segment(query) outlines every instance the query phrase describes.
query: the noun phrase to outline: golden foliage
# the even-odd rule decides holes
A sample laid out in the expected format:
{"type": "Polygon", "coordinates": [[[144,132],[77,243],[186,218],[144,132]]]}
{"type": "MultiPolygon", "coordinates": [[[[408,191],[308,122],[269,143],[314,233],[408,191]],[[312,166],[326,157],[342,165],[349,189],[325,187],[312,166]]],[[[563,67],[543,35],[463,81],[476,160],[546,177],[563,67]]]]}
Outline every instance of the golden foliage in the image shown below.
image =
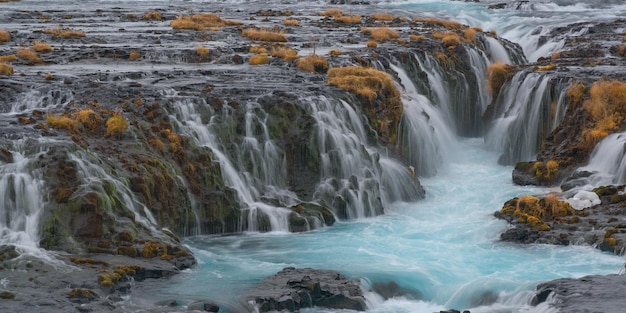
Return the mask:
{"type": "Polygon", "coordinates": [[[210,13],[208,14],[198,14],[187,16],[179,15],[176,19],[171,21],[170,24],[173,29],[185,29],[196,30],[198,31],[213,28],[225,26],[234,26],[243,24],[237,21],[228,20],[224,20],[219,16],[215,14],[210,13]]]}
{"type": "Polygon", "coordinates": [[[463,35],[466,42],[470,42],[475,43],[476,41],[476,36],[477,32],[476,29],[472,28],[467,28],[463,31],[463,35]]]}
{"type": "Polygon", "coordinates": [[[195,50],[198,55],[203,57],[208,56],[209,52],[209,48],[201,46],[199,48],[198,46],[195,50]]]}
{"type": "Polygon", "coordinates": [[[518,222],[525,223],[532,227],[538,227],[540,231],[546,231],[551,229],[545,222],[548,221],[556,223],[564,221],[567,222],[563,218],[567,216],[573,216],[577,212],[572,208],[570,204],[565,201],[560,200],[554,192],[540,199],[533,196],[525,196],[507,201],[500,212],[504,215],[517,218],[518,222]]]}
{"type": "Polygon", "coordinates": [[[378,45],[376,41],[371,40],[367,42],[366,45],[367,47],[372,48],[377,48],[378,45]]]}
{"type": "Polygon", "coordinates": [[[552,64],[554,63],[543,66],[540,66],[536,67],[536,70],[541,72],[545,71],[549,71],[554,69],[556,68],[556,64],[552,64]]]}
{"type": "Polygon", "coordinates": [[[59,116],[51,114],[47,114],[46,119],[46,124],[55,129],[62,129],[66,130],[70,132],[77,133],[79,132],[77,126],[78,124],[76,120],[68,116],[60,115],[59,116]]]}
{"type": "Polygon", "coordinates": [[[334,17],[338,16],[342,16],[343,15],[343,11],[340,9],[328,8],[330,9],[326,9],[326,10],[322,15],[334,17]]]}
{"type": "Polygon", "coordinates": [[[488,66],[486,74],[487,74],[488,86],[490,92],[493,97],[496,98],[502,86],[511,78],[512,74],[512,70],[511,66],[502,62],[497,62],[488,66]]]}
{"type": "Polygon", "coordinates": [[[161,16],[160,12],[154,11],[148,11],[142,18],[142,20],[147,21],[151,20],[160,21],[162,20],[162,16],[161,16]]]}
{"type": "Polygon", "coordinates": [[[282,21],[282,24],[286,26],[300,26],[300,22],[298,20],[294,19],[286,19],[282,21]]]}
{"type": "Polygon", "coordinates": [[[103,119],[97,113],[90,109],[85,109],[83,110],[79,110],[76,114],[76,120],[83,125],[84,128],[91,132],[93,132],[99,128],[102,124],[103,119]]]}
{"type": "Polygon", "coordinates": [[[153,137],[148,140],[148,143],[158,151],[162,154],[165,148],[165,144],[159,139],[155,137],[153,137]]]}
{"type": "Polygon", "coordinates": [[[329,67],[328,62],[325,58],[314,54],[312,54],[298,60],[297,63],[297,67],[303,70],[316,73],[326,73],[329,67]]]}
{"type": "Polygon", "coordinates": [[[0,75],[7,75],[5,76],[13,75],[14,71],[13,67],[10,65],[5,63],[1,63],[0,61],[0,75]]]}
{"type": "Polygon", "coordinates": [[[329,53],[330,56],[333,57],[342,55],[342,51],[338,50],[330,50],[329,53]]]}
{"type": "Polygon", "coordinates": [[[53,76],[51,73],[47,73],[44,75],[44,79],[47,80],[52,80],[53,76]]]}
{"type": "Polygon", "coordinates": [[[269,58],[267,55],[263,54],[258,54],[260,55],[254,55],[250,57],[249,62],[250,65],[260,65],[269,64],[269,58]]]}
{"type": "Polygon", "coordinates": [[[583,106],[585,110],[591,117],[592,121],[592,125],[582,131],[582,145],[589,150],[593,149],[598,142],[609,134],[618,130],[626,120],[626,83],[615,80],[603,80],[593,84],[589,91],[590,97],[584,101],[583,106]]]}
{"type": "Polygon", "coordinates": [[[272,47],[271,55],[272,57],[276,57],[284,59],[286,61],[290,61],[299,58],[298,52],[295,50],[289,47],[283,46],[274,46],[276,47],[272,47]]]}
{"type": "Polygon", "coordinates": [[[625,57],[626,57],[626,44],[622,45],[621,45],[618,52],[620,56],[625,57]]]}
{"type": "Polygon", "coordinates": [[[370,16],[372,20],[389,21],[391,21],[395,19],[396,18],[392,15],[387,13],[381,13],[377,14],[373,14],[370,16]]]}
{"type": "Polygon", "coordinates": [[[243,36],[252,40],[262,41],[281,42],[287,42],[288,40],[282,31],[278,31],[270,30],[262,28],[260,29],[253,28],[249,28],[244,30],[242,34],[243,36]]]}
{"type": "Polygon", "coordinates": [[[17,54],[18,58],[31,63],[41,63],[42,61],[38,54],[34,51],[30,49],[26,48],[19,48],[17,54]]]}
{"type": "Polygon", "coordinates": [[[114,112],[113,116],[106,120],[106,132],[105,137],[109,137],[113,135],[117,136],[121,136],[125,132],[128,127],[128,123],[126,119],[122,116],[120,112],[114,112]]]}
{"type": "Polygon", "coordinates": [[[258,54],[267,54],[268,52],[266,48],[262,46],[252,46],[249,48],[249,52],[251,53],[258,54]]]}
{"type": "Polygon", "coordinates": [[[533,166],[535,173],[535,177],[540,181],[550,182],[554,180],[558,177],[559,173],[559,166],[558,161],[550,160],[545,163],[537,161],[533,166]]]}
{"type": "Polygon", "coordinates": [[[371,102],[378,97],[379,93],[384,95],[386,99],[389,98],[399,98],[400,96],[391,77],[387,73],[371,68],[356,66],[347,66],[349,67],[333,68],[328,71],[328,75],[329,79],[328,84],[351,92],[371,102]]]}
{"type": "Polygon", "coordinates": [[[455,33],[449,33],[445,35],[441,40],[444,47],[448,48],[457,46],[460,42],[461,40],[460,36],[455,33]]]}
{"type": "Polygon", "coordinates": [[[392,29],[385,27],[381,27],[383,28],[366,28],[362,29],[362,32],[369,35],[371,39],[378,42],[383,41],[400,38],[400,36],[398,32],[392,29]]]}
{"type": "Polygon", "coordinates": [[[48,29],[43,31],[44,34],[49,34],[60,37],[64,38],[68,38],[85,37],[85,33],[83,31],[71,29],[72,28],[62,28],[58,28],[48,29]]]}
{"type": "Polygon", "coordinates": [[[413,21],[417,23],[422,23],[441,26],[448,29],[455,30],[459,30],[463,28],[462,24],[458,22],[445,20],[441,19],[431,18],[417,18],[413,20],[413,21]]]}
{"type": "Polygon", "coordinates": [[[419,35],[411,34],[409,37],[410,40],[413,41],[419,41],[425,39],[425,36],[423,35],[419,35]]]}
{"type": "Polygon", "coordinates": [[[361,16],[359,15],[343,15],[341,16],[334,16],[333,19],[337,22],[347,24],[356,24],[361,22],[361,16]]]}
{"type": "Polygon", "coordinates": [[[9,32],[5,30],[1,29],[0,30],[0,43],[7,42],[11,40],[11,36],[9,32]]]}
{"type": "Polygon", "coordinates": [[[34,41],[33,44],[33,50],[40,53],[47,53],[52,51],[53,50],[51,46],[44,41],[34,41]]]}
{"type": "Polygon", "coordinates": [[[587,91],[585,84],[581,83],[573,83],[568,89],[566,93],[567,97],[568,104],[572,105],[577,104],[582,104],[583,97],[584,97],[587,91]]]}
{"type": "Polygon", "coordinates": [[[12,55],[8,55],[0,56],[0,63],[6,63],[15,61],[17,58],[18,57],[14,54],[10,54],[12,55]]]}
{"type": "Polygon", "coordinates": [[[129,59],[131,60],[135,60],[141,57],[141,54],[139,52],[135,51],[131,51],[129,55],[129,59]]]}

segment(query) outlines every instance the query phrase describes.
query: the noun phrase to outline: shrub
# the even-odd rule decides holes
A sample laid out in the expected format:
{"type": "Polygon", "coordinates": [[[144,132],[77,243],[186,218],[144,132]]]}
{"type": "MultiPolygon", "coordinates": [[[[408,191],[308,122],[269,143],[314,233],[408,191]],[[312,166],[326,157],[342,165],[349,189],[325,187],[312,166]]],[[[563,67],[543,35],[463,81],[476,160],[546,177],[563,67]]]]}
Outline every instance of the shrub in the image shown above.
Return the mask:
{"type": "Polygon", "coordinates": [[[0,43],[7,42],[9,42],[11,40],[11,36],[9,32],[5,30],[0,29],[0,43]]]}
{"type": "Polygon", "coordinates": [[[105,137],[109,137],[113,135],[121,137],[128,127],[127,120],[123,117],[119,111],[113,114],[113,116],[108,119],[106,123],[106,132],[105,137]]]}
{"type": "Polygon", "coordinates": [[[362,32],[369,35],[371,39],[379,42],[398,38],[400,37],[399,33],[397,31],[384,27],[382,28],[367,28],[362,30],[362,32]]]}
{"type": "Polygon", "coordinates": [[[286,19],[282,21],[282,24],[286,26],[299,26],[300,24],[301,23],[297,20],[293,19],[286,19]]]}
{"type": "Polygon", "coordinates": [[[268,52],[266,48],[262,46],[252,46],[249,48],[249,52],[251,53],[258,54],[267,54],[268,52]]]}
{"type": "Polygon", "coordinates": [[[496,98],[502,86],[511,78],[512,74],[512,67],[509,65],[502,62],[497,62],[488,66],[486,73],[488,81],[488,87],[491,94],[494,98],[496,98]]]}
{"type": "Polygon", "coordinates": [[[83,125],[84,128],[91,132],[93,132],[98,129],[101,125],[103,120],[97,113],[90,109],[86,109],[76,112],[76,120],[83,125]]]}
{"type": "Polygon", "coordinates": [[[0,56],[0,63],[6,63],[15,61],[17,58],[15,54],[11,54],[11,55],[0,56]]]}
{"type": "Polygon", "coordinates": [[[34,41],[33,43],[33,47],[32,47],[34,51],[42,53],[47,53],[52,51],[52,47],[45,42],[46,41],[34,41]]]}
{"type": "Polygon", "coordinates": [[[162,19],[160,12],[154,11],[148,11],[142,18],[142,20],[148,21],[151,20],[161,21],[162,19]]]}
{"type": "Polygon", "coordinates": [[[14,72],[13,67],[5,63],[0,63],[0,75],[7,75],[5,76],[13,75],[14,72]]]}
{"type": "Polygon", "coordinates": [[[461,39],[460,38],[456,33],[450,33],[443,37],[441,40],[444,47],[448,48],[457,46],[460,42],[461,39]]]}
{"type": "Polygon", "coordinates": [[[77,121],[67,116],[59,115],[48,114],[46,117],[46,124],[55,129],[63,129],[70,132],[78,133],[77,121]]]}
{"type": "Polygon", "coordinates": [[[243,36],[252,40],[262,41],[281,42],[287,42],[288,40],[282,31],[275,31],[262,28],[260,29],[253,28],[249,28],[244,30],[242,34],[243,36]]]}
{"type": "Polygon", "coordinates": [[[373,20],[387,21],[391,21],[395,19],[396,18],[392,15],[387,13],[382,13],[378,14],[373,14],[369,17],[373,20]]]}
{"type": "Polygon", "coordinates": [[[573,83],[568,89],[566,93],[567,97],[568,104],[572,105],[573,104],[582,104],[583,97],[585,96],[587,89],[584,83],[573,83]]]}
{"type": "Polygon", "coordinates": [[[202,47],[198,47],[195,49],[196,53],[197,54],[202,57],[204,57],[208,56],[209,52],[209,48],[200,46],[202,47]]]}
{"type": "Polygon", "coordinates": [[[409,37],[410,40],[415,41],[419,41],[425,39],[425,36],[421,35],[419,35],[411,34],[409,37]]]}
{"type": "Polygon", "coordinates": [[[236,21],[228,20],[224,20],[216,14],[196,14],[191,16],[187,16],[179,15],[176,19],[171,21],[170,24],[173,29],[180,29],[201,30],[225,26],[231,26],[240,25],[243,23],[236,21]]]}
{"type": "Polygon", "coordinates": [[[413,21],[417,23],[422,23],[441,26],[445,28],[455,30],[459,30],[463,28],[463,26],[461,23],[457,22],[440,19],[432,18],[417,18],[413,21]]]}
{"type": "Polygon", "coordinates": [[[383,94],[386,98],[390,99],[395,98],[400,99],[400,95],[395,86],[394,82],[387,73],[375,69],[358,66],[349,66],[340,68],[333,68],[328,71],[328,75],[329,79],[328,84],[351,92],[371,102],[377,97],[379,93],[383,94]]]}
{"type": "Polygon", "coordinates": [[[271,55],[272,57],[276,57],[284,59],[286,61],[290,61],[299,58],[298,52],[292,48],[283,46],[278,46],[280,47],[272,47],[271,55]]]}
{"type": "Polygon", "coordinates": [[[313,54],[312,54],[300,59],[297,63],[298,68],[307,71],[317,73],[326,73],[328,70],[328,61],[323,57],[313,54]]]}
{"type": "Polygon", "coordinates": [[[48,29],[43,31],[44,34],[49,34],[60,37],[64,38],[68,38],[85,37],[85,33],[83,31],[71,29],[72,28],[54,28],[52,29],[48,29]]]}
{"type": "Polygon", "coordinates": [[[19,48],[17,54],[18,58],[31,63],[41,63],[42,61],[41,59],[36,52],[27,48],[19,48]]]}
{"type": "Polygon", "coordinates": [[[135,51],[131,51],[129,54],[129,59],[131,60],[135,60],[141,57],[141,54],[139,52],[135,51]]]}
{"type": "Polygon", "coordinates": [[[378,45],[377,42],[376,42],[372,40],[371,40],[366,43],[367,47],[372,48],[377,48],[378,45]]]}
{"type": "Polygon", "coordinates": [[[250,57],[249,62],[250,65],[258,65],[269,64],[269,58],[267,55],[263,54],[258,54],[260,55],[254,55],[250,57]]]}
{"type": "Polygon", "coordinates": [[[475,43],[476,41],[476,36],[477,32],[475,29],[471,28],[467,28],[463,31],[463,35],[466,42],[470,42],[475,43]]]}

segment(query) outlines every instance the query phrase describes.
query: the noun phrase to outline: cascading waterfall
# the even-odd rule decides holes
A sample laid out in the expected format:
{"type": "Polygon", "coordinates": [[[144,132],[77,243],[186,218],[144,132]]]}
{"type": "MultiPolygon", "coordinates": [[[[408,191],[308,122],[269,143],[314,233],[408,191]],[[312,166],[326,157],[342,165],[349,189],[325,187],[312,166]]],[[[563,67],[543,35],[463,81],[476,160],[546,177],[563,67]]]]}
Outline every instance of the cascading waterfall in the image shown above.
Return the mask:
{"type": "Polygon", "coordinates": [[[626,183],[626,132],[622,132],[609,135],[596,145],[591,155],[590,161],[586,166],[579,168],[579,171],[587,171],[594,174],[587,178],[589,185],[594,187],[613,184],[618,185],[626,183]]]}
{"type": "Polygon", "coordinates": [[[565,110],[564,87],[557,97],[553,93],[553,88],[549,74],[523,71],[516,74],[512,79],[501,91],[499,97],[494,104],[494,118],[485,137],[485,141],[490,148],[503,154],[498,162],[502,164],[513,164],[518,161],[533,160],[542,139],[548,135],[560,121],[565,110]]]}
{"type": "Polygon", "coordinates": [[[35,90],[31,90],[22,94],[18,100],[13,103],[10,110],[11,113],[16,113],[35,110],[33,109],[51,109],[64,107],[74,99],[74,92],[69,89],[63,89],[59,90],[51,90],[45,91],[35,90]]]}

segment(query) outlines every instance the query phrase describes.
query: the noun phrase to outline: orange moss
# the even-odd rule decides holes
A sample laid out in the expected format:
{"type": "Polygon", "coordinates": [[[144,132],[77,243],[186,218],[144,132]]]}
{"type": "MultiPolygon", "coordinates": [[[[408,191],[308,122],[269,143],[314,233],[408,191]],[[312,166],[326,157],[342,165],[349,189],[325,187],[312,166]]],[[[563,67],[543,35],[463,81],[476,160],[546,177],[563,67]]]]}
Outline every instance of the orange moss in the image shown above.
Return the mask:
{"type": "Polygon", "coordinates": [[[148,21],[150,20],[161,21],[162,19],[160,12],[154,11],[148,11],[142,18],[142,20],[148,21]]]}
{"type": "Polygon", "coordinates": [[[333,57],[339,56],[342,55],[342,51],[338,50],[330,50],[329,53],[330,56],[333,57]]]}
{"type": "Polygon", "coordinates": [[[148,143],[158,151],[161,153],[163,153],[165,148],[165,144],[160,139],[153,137],[148,140],[148,143]]]}
{"type": "Polygon", "coordinates": [[[620,56],[625,57],[626,57],[626,44],[622,45],[621,45],[618,52],[620,56]]]}
{"type": "Polygon", "coordinates": [[[204,57],[208,56],[209,52],[209,48],[200,46],[202,47],[197,47],[195,50],[197,55],[204,57]]]}
{"type": "Polygon", "coordinates": [[[7,75],[5,76],[13,75],[14,71],[13,67],[10,65],[5,63],[1,63],[0,61],[0,75],[7,75]]]}
{"type": "Polygon", "coordinates": [[[582,83],[573,83],[568,89],[566,95],[567,93],[567,98],[568,104],[574,105],[575,104],[582,104],[583,99],[587,91],[587,90],[586,86],[582,83]]]}
{"type": "Polygon", "coordinates": [[[536,67],[536,70],[541,72],[544,71],[548,71],[552,70],[556,68],[556,64],[547,64],[549,65],[541,66],[536,67]]]}
{"type": "Polygon", "coordinates": [[[445,35],[441,40],[444,47],[448,48],[457,46],[460,42],[461,40],[460,36],[455,33],[449,33],[445,35]]]}
{"type": "Polygon", "coordinates": [[[298,68],[307,71],[317,73],[326,73],[329,67],[328,62],[325,58],[314,54],[312,54],[300,59],[297,63],[298,68]]]}
{"type": "Polygon", "coordinates": [[[399,33],[396,31],[386,27],[382,27],[384,28],[366,28],[362,29],[362,32],[369,35],[371,39],[378,42],[385,41],[393,39],[396,39],[400,37],[399,33]]]}
{"type": "Polygon", "coordinates": [[[43,31],[44,34],[49,34],[60,37],[64,38],[68,38],[85,37],[85,33],[83,31],[71,29],[72,28],[62,28],[58,28],[48,29],[43,31]]]}
{"type": "Polygon", "coordinates": [[[502,86],[511,78],[512,74],[512,67],[509,65],[502,62],[497,62],[488,66],[487,71],[488,87],[491,94],[494,98],[496,98],[502,86]]]}
{"type": "Polygon", "coordinates": [[[5,30],[1,29],[0,30],[0,43],[7,42],[9,42],[11,40],[11,36],[9,32],[5,30]]]}
{"type": "Polygon", "coordinates": [[[52,80],[53,76],[51,73],[47,73],[44,75],[44,79],[47,80],[52,80]]]}
{"type": "Polygon", "coordinates": [[[395,19],[396,18],[392,15],[387,13],[382,13],[378,14],[373,14],[369,17],[373,20],[387,21],[391,21],[395,19]]]}
{"type": "Polygon", "coordinates": [[[294,19],[286,19],[282,21],[282,24],[286,26],[300,26],[300,22],[298,20],[294,19]]]}
{"type": "Polygon", "coordinates": [[[276,47],[272,47],[271,55],[272,57],[276,57],[284,59],[286,61],[290,61],[299,58],[298,52],[295,50],[289,47],[283,46],[274,46],[276,47]]]}
{"type": "Polygon", "coordinates": [[[244,30],[242,34],[243,36],[252,40],[262,41],[281,42],[287,42],[288,40],[282,31],[275,31],[262,28],[260,29],[253,28],[249,28],[244,30]]]}
{"type": "Polygon", "coordinates": [[[260,55],[254,55],[250,57],[249,62],[250,65],[260,65],[269,64],[269,58],[267,55],[263,54],[258,54],[260,55]]]}
{"type": "Polygon", "coordinates": [[[584,101],[583,106],[585,110],[590,116],[592,120],[592,125],[583,130],[581,143],[586,148],[590,150],[602,139],[612,132],[619,130],[626,120],[626,83],[615,80],[603,80],[593,84],[589,91],[590,97],[584,101]]]}
{"type": "Polygon", "coordinates": [[[341,9],[337,9],[329,8],[330,9],[326,9],[326,10],[322,15],[334,17],[338,16],[342,16],[343,15],[343,11],[341,9]]]}
{"type": "Polygon", "coordinates": [[[234,26],[243,24],[237,21],[228,20],[224,20],[216,14],[208,13],[210,14],[196,14],[191,16],[187,16],[179,15],[176,19],[171,21],[170,24],[173,29],[185,29],[196,30],[198,31],[213,28],[227,26],[234,26]]]}
{"type": "Polygon", "coordinates": [[[43,61],[42,60],[36,52],[27,48],[19,48],[17,54],[18,58],[31,63],[40,63],[43,61]]]}
{"type": "Polygon", "coordinates": [[[147,242],[146,242],[142,250],[142,256],[145,258],[152,258],[157,256],[158,254],[159,248],[159,244],[155,242],[151,241],[147,242]]]}

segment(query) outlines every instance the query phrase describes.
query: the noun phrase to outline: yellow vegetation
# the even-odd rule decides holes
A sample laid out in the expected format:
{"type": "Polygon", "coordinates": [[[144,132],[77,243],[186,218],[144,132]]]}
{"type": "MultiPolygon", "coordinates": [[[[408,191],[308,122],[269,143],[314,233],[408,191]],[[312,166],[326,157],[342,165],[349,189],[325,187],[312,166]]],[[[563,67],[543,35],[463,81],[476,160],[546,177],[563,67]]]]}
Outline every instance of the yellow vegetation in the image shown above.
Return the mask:
{"type": "Polygon", "coordinates": [[[20,59],[27,61],[31,63],[41,63],[42,61],[41,59],[36,52],[30,49],[26,48],[19,48],[17,53],[17,57],[20,59]]]}
{"type": "Polygon", "coordinates": [[[155,137],[153,137],[148,140],[148,143],[158,151],[161,153],[163,152],[165,148],[165,144],[159,139],[155,137]]]}
{"type": "Polygon", "coordinates": [[[300,24],[300,22],[298,20],[294,19],[286,19],[282,21],[282,24],[286,26],[299,26],[300,24]]]}
{"type": "Polygon", "coordinates": [[[85,37],[85,33],[83,31],[71,29],[72,28],[55,28],[51,29],[48,29],[43,31],[44,34],[49,34],[60,37],[65,38],[85,37]]]}
{"type": "Polygon", "coordinates": [[[347,24],[356,24],[361,22],[361,16],[359,15],[344,15],[342,16],[335,16],[333,17],[336,22],[347,24]]]}
{"type": "Polygon", "coordinates": [[[593,126],[584,130],[582,134],[583,139],[582,144],[589,149],[593,148],[597,142],[611,133],[617,131],[626,120],[626,83],[615,80],[603,80],[593,84],[589,91],[590,98],[584,101],[583,106],[593,120],[593,126]]]}
{"type": "Polygon", "coordinates": [[[329,67],[328,62],[325,58],[314,54],[312,54],[298,60],[297,65],[300,69],[311,72],[320,73],[326,73],[329,67]]]}
{"type": "Polygon", "coordinates": [[[339,50],[330,50],[329,53],[330,56],[333,57],[342,55],[342,52],[339,50]]]}
{"type": "Polygon", "coordinates": [[[561,52],[559,51],[557,51],[552,54],[550,59],[552,60],[556,60],[560,58],[561,56],[561,52]]]}
{"type": "Polygon", "coordinates": [[[50,126],[55,129],[62,129],[66,130],[70,132],[78,133],[77,125],[78,125],[77,121],[68,116],[48,114],[46,117],[46,123],[50,126]]]}
{"type": "Polygon", "coordinates": [[[139,52],[135,51],[131,51],[129,55],[129,59],[131,60],[135,60],[141,57],[141,54],[139,52]]]}
{"type": "Polygon", "coordinates": [[[448,48],[457,46],[460,42],[460,36],[455,33],[449,33],[445,35],[441,40],[444,47],[448,48]]]}
{"type": "Polygon", "coordinates": [[[552,70],[556,68],[556,64],[547,64],[549,65],[541,66],[536,67],[536,70],[541,72],[542,71],[548,71],[552,70]]]}
{"type": "Polygon", "coordinates": [[[550,227],[544,222],[553,222],[555,223],[568,220],[561,219],[568,216],[576,215],[576,211],[565,201],[561,201],[556,194],[552,193],[540,199],[533,196],[525,196],[507,201],[500,212],[504,215],[517,218],[518,222],[525,223],[532,227],[539,227],[539,230],[544,231],[550,230],[550,227]]]}
{"type": "Polygon", "coordinates": [[[384,99],[399,98],[399,94],[393,81],[387,73],[371,68],[356,66],[348,66],[350,67],[333,68],[328,71],[329,85],[335,86],[351,92],[371,102],[378,97],[379,93],[385,95],[384,99]]]}
{"type": "Polygon", "coordinates": [[[258,65],[269,64],[269,58],[267,55],[263,54],[258,54],[260,55],[254,55],[250,57],[249,62],[250,65],[258,65]]]}
{"type": "Polygon", "coordinates": [[[158,21],[162,20],[162,16],[161,16],[160,12],[154,11],[148,11],[142,18],[142,20],[154,20],[158,21]]]}
{"type": "Polygon", "coordinates": [[[378,14],[373,14],[370,16],[372,20],[389,21],[391,21],[395,19],[396,18],[392,15],[387,13],[382,13],[378,14]]]}
{"type": "Polygon", "coordinates": [[[362,32],[369,35],[371,39],[379,42],[394,39],[396,39],[400,37],[399,33],[396,31],[386,27],[382,27],[384,28],[366,28],[362,29],[362,32]]]}
{"type": "Polygon", "coordinates": [[[33,44],[33,50],[40,53],[44,53],[51,52],[53,48],[44,41],[34,41],[33,44]]]}
{"type": "Polygon", "coordinates": [[[476,35],[477,31],[475,29],[471,28],[467,28],[463,31],[463,35],[466,42],[470,42],[475,43],[476,41],[476,35]]]}
{"type": "Polygon", "coordinates": [[[343,14],[342,10],[338,9],[334,9],[330,8],[323,13],[321,14],[323,15],[335,17],[336,16],[342,16],[343,14]]]}
{"type": "Polygon", "coordinates": [[[198,55],[204,57],[208,55],[209,53],[209,48],[200,46],[202,47],[197,47],[195,50],[198,55]]]}
{"type": "Polygon", "coordinates": [[[109,137],[113,135],[120,137],[126,130],[128,126],[127,120],[123,117],[119,111],[114,112],[113,116],[108,119],[106,123],[106,132],[105,137],[109,137]]]}
{"type": "Polygon", "coordinates": [[[6,63],[15,61],[17,58],[15,54],[10,54],[12,55],[8,55],[0,56],[0,63],[6,63]]]}
{"type": "Polygon", "coordinates": [[[457,22],[440,19],[432,18],[416,18],[413,22],[418,22],[435,25],[442,26],[448,29],[457,30],[463,29],[463,25],[461,23],[457,22]]]}
{"type": "Polygon", "coordinates": [[[626,44],[625,44],[621,46],[620,45],[619,51],[619,55],[623,56],[621,57],[626,57],[626,44]]]}
{"type": "Polygon", "coordinates": [[[102,124],[103,119],[97,113],[90,109],[85,109],[83,110],[79,110],[76,114],[76,120],[83,125],[84,128],[91,132],[93,132],[99,128],[102,124]]]}
{"type": "Polygon", "coordinates": [[[0,75],[13,75],[14,71],[12,66],[5,63],[1,63],[0,61],[0,75]]]}
{"type": "Polygon", "coordinates": [[[425,39],[425,36],[423,35],[419,35],[411,34],[409,37],[410,40],[415,41],[419,41],[425,39]]]}
{"type": "Polygon", "coordinates": [[[51,73],[47,73],[44,75],[44,79],[47,80],[52,80],[53,76],[51,73]]]}
{"type": "Polygon", "coordinates": [[[249,52],[251,53],[258,54],[267,54],[268,52],[266,48],[262,46],[252,46],[249,48],[249,52]]]}
{"type": "Polygon", "coordinates": [[[187,16],[179,15],[176,19],[171,21],[170,24],[173,29],[178,29],[203,30],[218,27],[227,26],[231,26],[240,25],[243,23],[236,21],[228,20],[224,20],[220,17],[218,15],[209,13],[210,14],[196,14],[191,16],[187,16]]]}
{"type": "Polygon", "coordinates": [[[550,160],[545,163],[537,161],[533,166],[535,173],[535,177],[540,181],[550,182],[557,178],[559,174],[559,166],[558,161],[550,160]]]}
{"type": "Polygon", "coordinates": [[[369,41],[368,41],[366,45],[368,46],[366,47],[373,48],[377,48],[378,45],[376,41],[371,40],[369,41]]]}
{"type": "Polygon", "coordinates": [[[577,104],[582,104],[583,97],[584,97],[587,90],[586,86],[582,83],[574,83],[568,88],[567,93],[567,98],[568,104],[572,105],[577,104]]]}
{"type": "Polygon", "coordinates": [[[491,94],[494,98],[497,96],[502,86],[511,78],[512,74],[512,70],[511,66],[502,62],[497,62],[488,66],[487,71],[488,87],[491,94]]]}
{"type": "Polygon", "coordinates": [[[242,34],[243,36],[252,40],[264,41],[279,42],[285,42],[289,40],[287,38],[282,31],[275,31],[262,28],[260,29],[253,28],[249,28],[244,30],[242,34]]]}
{"type": "Polygon", "coordinates": [[[284,59],[286,61],[290,61],[299,58],[298,52],[295,50],[289,47],[283,46],[274,46],[276,47],[272,47],[271,55],[272,57],[276,57],[284,59]]]}
{"type": "Polygon", "coordinates": [[[0,29],[0,43],[7,42],[11,40],[11,36],[9,32],[5,30],[0,29]]]}

